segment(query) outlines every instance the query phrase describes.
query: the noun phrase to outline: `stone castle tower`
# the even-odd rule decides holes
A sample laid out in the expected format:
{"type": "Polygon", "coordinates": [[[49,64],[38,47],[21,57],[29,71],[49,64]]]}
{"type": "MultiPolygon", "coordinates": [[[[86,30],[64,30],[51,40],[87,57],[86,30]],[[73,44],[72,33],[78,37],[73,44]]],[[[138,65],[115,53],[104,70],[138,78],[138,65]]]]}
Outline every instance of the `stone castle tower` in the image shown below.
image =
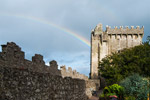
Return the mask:
{"type": "Polygon", "coordinates": [[[128,48],[136,46],[142,44],[142,40],[144,33],[144,27],[140,28],[138,25],[135,29],[132,25],[130,29],[129,27],[123,28],[121,25],[120,28],[115,27],[113,30],[110,26],[106,26],[106,30],[104,31],[103,32],[103,28],[102,24],[98,24],[94,30],[92,30],[91,35],[91,55],[90,76],[91,79],[97,79],[99,75],[98,74],[98,64],[106,55],[110,55],[113,52],[121,52],[119,51],[125,48],[128,48]]]}

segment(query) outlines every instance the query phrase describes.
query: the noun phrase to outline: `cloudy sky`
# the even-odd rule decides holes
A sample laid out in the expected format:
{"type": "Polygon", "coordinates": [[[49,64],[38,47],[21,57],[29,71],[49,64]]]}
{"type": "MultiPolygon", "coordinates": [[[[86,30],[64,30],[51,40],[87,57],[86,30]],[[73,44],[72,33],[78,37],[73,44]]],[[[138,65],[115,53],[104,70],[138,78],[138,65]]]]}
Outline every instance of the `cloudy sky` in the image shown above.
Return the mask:
{"type": "Polygon", "coordinates": [[[90,48],[87,44],[82,41],[86,38],[89,42],[90,38],[91,30],[99,23],[103,23],[103,28],[105,31],[105,26],[108,25],[112,27],[115,26],[131,26],[131,25],[135,26],[139,25],[140,26],[144,26],[145,30],[144,41],[145,41],[147,36],[150,35],[150,8],[149,3],[150,5],[150,0],[0,0],[0,44],[5,44],[12,41],[19,45],[26,54],[26,59],[32,60],[30,59],[35,53],[43,55],[46,63],[52,60],[56,60],[59,66],[63,65],[70,66],[74,69],[81,73],[88,75],[90,71],[90,48]],[[77,37],[72,35],[73,33],[79,36],[77,37]],[[79,40],[80,37],[83,37],[83,39],[79,40]]]}

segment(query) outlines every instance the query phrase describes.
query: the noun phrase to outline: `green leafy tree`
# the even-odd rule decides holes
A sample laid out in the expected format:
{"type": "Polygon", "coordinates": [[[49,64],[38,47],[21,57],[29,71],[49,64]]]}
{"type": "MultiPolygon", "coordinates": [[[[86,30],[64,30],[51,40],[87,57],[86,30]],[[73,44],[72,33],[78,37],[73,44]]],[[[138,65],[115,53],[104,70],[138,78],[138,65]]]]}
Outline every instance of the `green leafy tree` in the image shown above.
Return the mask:
{"type": "Polygon", "coordinates": [[[101,76],[105,78],[107,85],[110,85],[115,83],[119,83],[119,82],[133,73],[138,73],[143,76],[146,77],[150,77],[150,45],[148,40],[147,42],[143,43],[143,44],[129,49],[125,49],[123,50],[119,53],[113,53],[113,54],[108,56],[103,59],[102,60],[100,63],[99,69],[101,76]]]}

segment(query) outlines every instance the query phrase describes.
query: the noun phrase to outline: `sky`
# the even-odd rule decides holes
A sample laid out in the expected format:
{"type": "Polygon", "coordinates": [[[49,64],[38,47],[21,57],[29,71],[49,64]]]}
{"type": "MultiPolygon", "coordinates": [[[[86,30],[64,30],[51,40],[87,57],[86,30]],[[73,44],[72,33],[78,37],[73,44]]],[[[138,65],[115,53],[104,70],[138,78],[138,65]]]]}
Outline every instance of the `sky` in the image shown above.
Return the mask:
{"type": "Polygon", "coordinates": [[[91,30],[95,28],[97,24],[102,23],[103,25],[103,29],[104,31],[107,24],[112,27],[117,26],[136,26],[140,26],[140,27],[144,26],[144,34],[143,41],[146,41],[146,37],[150,35],[150,8],[149,3],[150,5],[150,0],[0,0],[0,45],[5,44],[8,42],[14,42],[21,47],[25,54],[25,58],[29,60],[36,54],[42,54],[44,57],[44,61],[48,64],[52,60],[56,60],[59,66],[66,65],[66,67],[71,67],[81,73],[89,76],[90,70],[90,48],[89,44],[90,42],[91,30]]]}

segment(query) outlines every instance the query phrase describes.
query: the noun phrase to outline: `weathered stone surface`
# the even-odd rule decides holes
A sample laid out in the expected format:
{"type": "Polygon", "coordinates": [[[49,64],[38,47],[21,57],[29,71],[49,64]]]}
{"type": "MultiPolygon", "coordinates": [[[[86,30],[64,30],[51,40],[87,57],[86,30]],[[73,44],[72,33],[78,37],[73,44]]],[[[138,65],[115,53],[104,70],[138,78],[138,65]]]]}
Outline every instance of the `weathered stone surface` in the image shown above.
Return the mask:
{"type": "Polygon", "coordinates": [[[92,96],[92,92],[95,91],[99,91],[100,85],[100,80],[96,79],[98,80],[92,79],[94,80],[90,80],[86,81],[86,95],[90,98],[92,96]]]}
{"type": "Polygon", "coordinates": [[[63,78],[60,76],[52,75],[49,73],[44,73],[32,72],[27,69],[22,70],[22,69],[6,67],[0,67],[0,100],[87,100],[87,97],[85,92],[86,86],[86,84],[84,80],[68,78],[63,78]]]}
{"type": "Polygon", "coordinates": [[[73,71],[70,67],[67,71],[65,67],[63,67],[61,71],[58,68],[57,62],[53,60],[53,61],[50,62],[50,66],[45,65],[45,63],[43,59],[43,56],[39,54],[34,54],[36,55],[32,57],[32,61],[31,61],[24,59],[24,53],[19,46],[12,42],[8,43],[6,44],[8,45],[2,45],[2,52],[0,52],[0,100],[87,100],[89,96],[90,97],[91,97],[91,93],[93,90],[97,90],[99,87],[99,80],[97,81],[88,80],[88,77],[84,75],[80,74],[74,70],[73,71]],[[63,72],[62,71],[66,72],[66,75],[61,73],[63,72]]]}
{"type": "Polygon", "coordinates": [[[66,67],[67,66],[61,66],[61,70],[60,68],[62,77],[70,77],[80,79],[88,80],[88,77],[83,74],[81,74],[75,70],[72,70],[71,66],[70,68],[69,66],[67,70],[66,67]]]}
{"type": "Polygon", "coordinates": [[[98,79],[98,64],[106,55],[110,55],[113,52],[121,52],[119,51],[125,48],[129,48],[142,44],[142,38],[144,34],[144,27],[140,28],[138,25],[136,28],[136,30],[132,25],[130,30],[129,27],[123,28],[123,26],[120,26],[120,28],[115,27],[113,30],[110,26],[106,26],[106,31],[103,31],[102,26],[102,24],[98,24],[95,29],[91,32],[91,68],[90,77],[93,79],[98,79]]]}

